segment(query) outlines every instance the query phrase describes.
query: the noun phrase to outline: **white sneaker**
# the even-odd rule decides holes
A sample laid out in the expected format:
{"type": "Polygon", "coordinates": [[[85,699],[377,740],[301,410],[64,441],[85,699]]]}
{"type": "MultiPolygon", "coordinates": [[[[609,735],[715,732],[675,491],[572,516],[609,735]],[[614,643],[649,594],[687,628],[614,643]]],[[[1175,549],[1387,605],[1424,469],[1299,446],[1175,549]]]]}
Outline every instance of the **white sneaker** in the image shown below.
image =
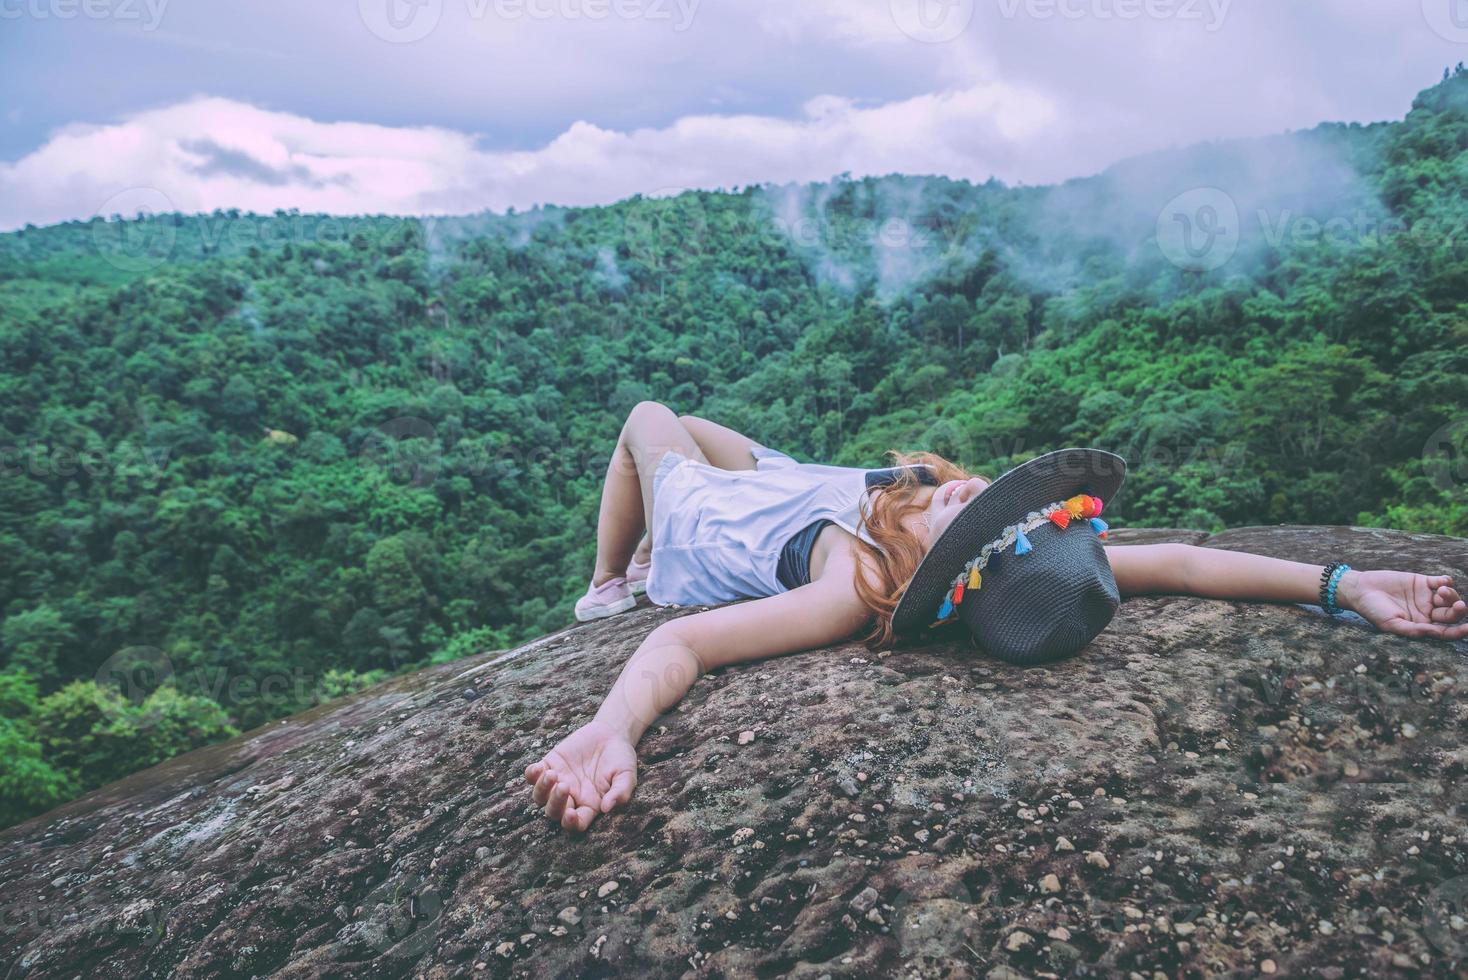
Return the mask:
{"type": "Polygon", "coordinates": [[[634,596],[644,594],[646,590],[646,585],[651,566],[651,561],[645,564],[638,564],[634,558],[628,565],[625,576],[629,589],[634,596]]]}
{"type": "Polygon", "coordinates": [[[599,587],[589,587],[585,595],[575,603],[575,616],[578,621],[588,621],[612,616],[634,608],[637,600],[630,590],[627,581],[624,577],[615,577],[599,587]]]}

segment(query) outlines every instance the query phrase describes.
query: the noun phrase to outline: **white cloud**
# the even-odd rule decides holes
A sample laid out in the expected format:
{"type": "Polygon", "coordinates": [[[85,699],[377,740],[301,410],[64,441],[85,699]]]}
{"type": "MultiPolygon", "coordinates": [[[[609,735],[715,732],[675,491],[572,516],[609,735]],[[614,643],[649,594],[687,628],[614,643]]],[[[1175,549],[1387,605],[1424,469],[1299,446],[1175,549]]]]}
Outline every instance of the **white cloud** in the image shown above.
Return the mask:
{"type": "Polygon", "coordinates": [[[1117,0],[1001,0],[733,0],[699,3],[689,29],[649,18],[549,19],[470,16],[495,4],[444,1],[438,28],[420,42],[394,45],[369,31],[355,4],[175,4],[158,32],[76,31],[61,22],[19,20],[29,63],[65,65],[56,85],[27,90],[25,61],[12,71],[26,104],[0,99],[0,139],[22,157],[0,164],[0,228],[61,220],[164,197],[179,210],[296,208],[337,213],[456,213],[546,203],[595,205],[639,192],[821,179],[837,173],[927,173],[1038,184],[1096,172],[1121,158],[1171,146],[1313,126],[1322,121],[1400,118],[1414,94],[1463,53],[1422,19],[1377,5],[1167,2],[1124,6],[1158,15],[1120,17],[1117,0]],[[107,118],[112,106],[156,105],[160,90],[176,102],[92,125],[47,130],[64,120],[107,118]],[[185,99],[201,79],[230,98],[185,99]]]}
{"type": "Polygon", "coordinates": [[[437,128],[320,121],[219,98],[203,98],[135,114],[113,124],[69,126],[14,164],[0,164],[0,228],[134,210],[138,203],[192,213],[230,207],[267,213],[280,207],[331,213],[439,214],[529,206],[536,203],[599,204],[629,196],[686,187],[730,187],[754,183],[817,180],[839,173],[941,173],[978,179],[1015,179],[1037,144],[1065,140],[1056,106],[1038,93],[999,84],[981,84],[872,106],[832,95],[811,99],[794,119],[760,115],[689,115],[664,127],[618,131],[579,121],[538,150],[484,150],[475,134],[437,128]]]}

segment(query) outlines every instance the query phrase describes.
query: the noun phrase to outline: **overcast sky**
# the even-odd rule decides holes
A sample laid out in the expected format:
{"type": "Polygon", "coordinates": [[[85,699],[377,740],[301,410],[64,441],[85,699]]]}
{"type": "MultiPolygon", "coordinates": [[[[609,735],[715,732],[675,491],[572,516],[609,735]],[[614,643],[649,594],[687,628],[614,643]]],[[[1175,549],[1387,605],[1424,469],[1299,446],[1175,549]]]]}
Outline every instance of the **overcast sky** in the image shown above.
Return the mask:
{"type": "Polygon", "coordinates": [[[0,0],[0,229],[137,209],[292,208],[340,213],[458,213],[539,203],[590,204],[645,193],[899,171],[1042,184],[1095,172],[1122,157],[1170,146],[1308,127],[1325,120],[1366,121],[1399,118],[1446,66],[1468,58],[1468,0],[674,0],[0,0]]]}

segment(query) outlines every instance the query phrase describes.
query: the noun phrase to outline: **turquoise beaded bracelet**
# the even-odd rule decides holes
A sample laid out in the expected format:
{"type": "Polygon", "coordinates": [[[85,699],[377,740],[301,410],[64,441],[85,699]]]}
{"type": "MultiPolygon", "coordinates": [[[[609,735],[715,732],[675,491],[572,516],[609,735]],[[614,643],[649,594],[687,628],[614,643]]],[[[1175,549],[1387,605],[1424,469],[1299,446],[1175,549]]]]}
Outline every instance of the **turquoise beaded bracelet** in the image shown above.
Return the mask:
{"type": "Polygon", "coordinates": [[[1328,572],[1328,578],[1322,589],[1322,606],[1327,613],[1333,616],[1346,611],[1335,604],[1335,599],[1337,588],[1341,579],[1347,571],[1351,570],[1351,566],[1343,562],[1332,562],[1328,572]]]}

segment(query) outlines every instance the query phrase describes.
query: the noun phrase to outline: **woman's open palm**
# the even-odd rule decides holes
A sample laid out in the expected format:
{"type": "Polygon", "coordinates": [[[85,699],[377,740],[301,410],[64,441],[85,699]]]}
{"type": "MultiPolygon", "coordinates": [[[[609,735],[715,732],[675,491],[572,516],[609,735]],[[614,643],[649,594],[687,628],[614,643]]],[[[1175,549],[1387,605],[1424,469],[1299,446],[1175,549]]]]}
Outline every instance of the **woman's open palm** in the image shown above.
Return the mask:
{"type": "Polygon", "coordinates": [[[628,801],[636,784],[636,751],[632,743],[610,726],[594,721],[574,731],[539,760],[525,769],[526,780],[533,784],[532,797],[537,806],[543,806],[547,817],[561,823],[567,830],[585,831],[598,815],[628,801]]]}
{"type": "Polygon", "coordinates": [[[1350,606],[1360,615],[1382,630],[1404,636],[1453,640],[1468,637],[1468,607],[1455,589],[1450,576],[1430,576],[1396,571],[1366,571],[1361,573],[1350,606]]]}

